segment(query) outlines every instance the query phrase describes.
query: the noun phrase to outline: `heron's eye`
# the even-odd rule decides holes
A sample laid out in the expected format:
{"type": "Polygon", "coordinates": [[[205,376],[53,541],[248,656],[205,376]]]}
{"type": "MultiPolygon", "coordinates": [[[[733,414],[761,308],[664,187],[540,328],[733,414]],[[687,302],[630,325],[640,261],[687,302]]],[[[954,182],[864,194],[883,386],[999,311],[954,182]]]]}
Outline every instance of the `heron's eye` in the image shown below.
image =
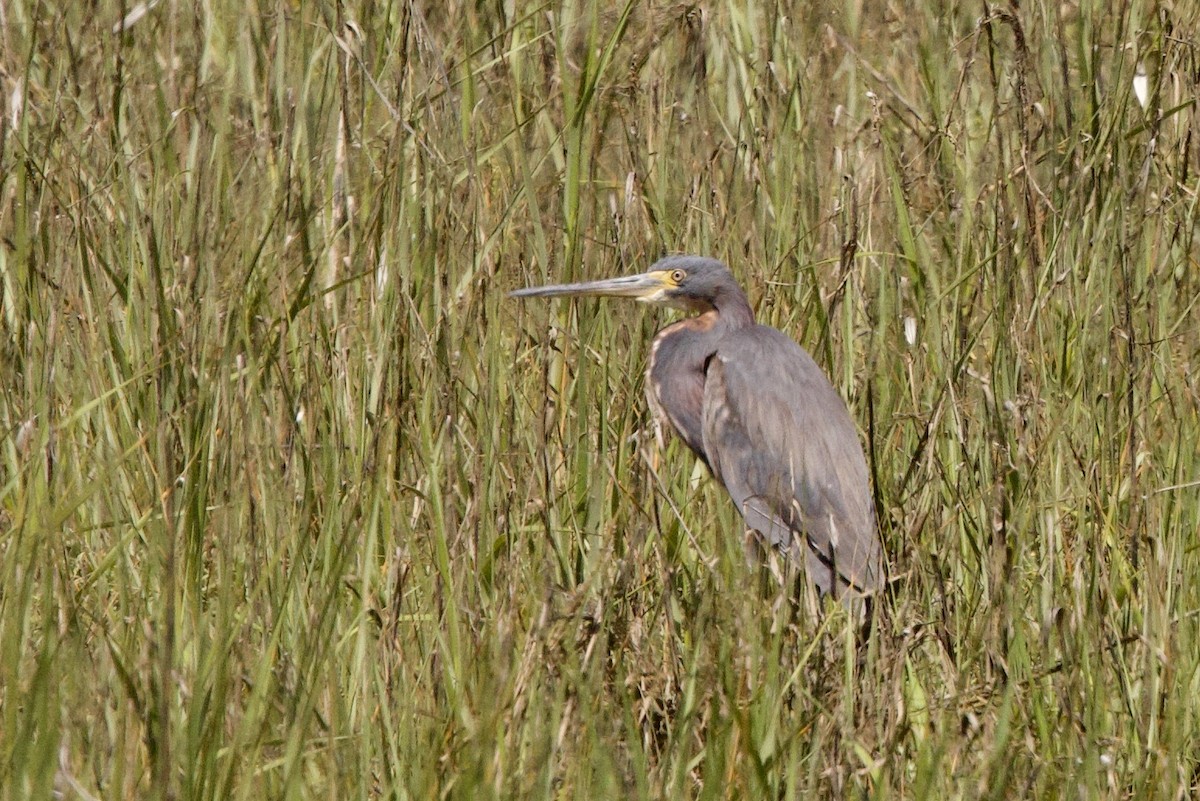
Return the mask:
{"type": "Polygon", "coordinates": [[[686,276],[685,270],[677,269],[670,274],[671,281],[677,285],[682,283],[686,276]]]}

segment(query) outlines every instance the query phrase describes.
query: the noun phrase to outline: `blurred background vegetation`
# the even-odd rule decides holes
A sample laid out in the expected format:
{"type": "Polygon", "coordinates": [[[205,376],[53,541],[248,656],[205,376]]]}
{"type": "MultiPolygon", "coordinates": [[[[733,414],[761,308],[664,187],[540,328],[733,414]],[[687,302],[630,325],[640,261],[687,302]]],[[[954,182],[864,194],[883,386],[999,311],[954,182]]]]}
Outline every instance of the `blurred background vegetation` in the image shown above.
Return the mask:
{"type": "Polygon", "coordinates": [[[1200,784],[1200,327],[1197,228],[1200,7],[1184,2],[768,3],[585,2],[26,2],[0,4],[0,796],[7,798],[1190,798],[1200,784]],[[627,303],[508,301],[512,287],[640,271],[666,252],[708,253],[732,265],[763,321],[789,332],[812,352],[848,400],[868,453],[892,582],[865,640],[836,608],[815,619],[799,613],[741,557],[742,526],[733,507],[679,442],[658,451],[641,391],[648,339],[667,317],[627,303]]]}

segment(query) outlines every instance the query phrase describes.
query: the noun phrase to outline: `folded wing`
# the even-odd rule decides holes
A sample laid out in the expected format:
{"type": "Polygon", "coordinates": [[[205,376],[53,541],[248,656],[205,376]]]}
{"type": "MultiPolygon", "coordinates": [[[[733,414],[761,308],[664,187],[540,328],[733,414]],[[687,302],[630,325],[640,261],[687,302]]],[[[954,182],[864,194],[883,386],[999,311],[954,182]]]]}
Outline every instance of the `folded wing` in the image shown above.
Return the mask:
{"type": "Polygon", "coordinates": [[[749,527],[758,532],[766,543],[797,556],[804,552],[809,576],[823,593],[869,593],[879,588],[882,579],[881,552],[864,456],[855,428],[844,403],[810,355],[782,333],[766,326],[753,326],[724,336],[706,368],[703,409],[703,447],[714,476],[725,485],[749,527]]]}

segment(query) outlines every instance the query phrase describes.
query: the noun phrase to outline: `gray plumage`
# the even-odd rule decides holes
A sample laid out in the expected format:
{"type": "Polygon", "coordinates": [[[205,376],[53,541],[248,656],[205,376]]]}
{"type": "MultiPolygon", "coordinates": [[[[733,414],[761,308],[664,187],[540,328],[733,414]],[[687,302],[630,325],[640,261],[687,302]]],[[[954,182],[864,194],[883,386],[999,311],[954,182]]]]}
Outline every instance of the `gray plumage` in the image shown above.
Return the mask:
{"type": "Polygon", "coordinates": [[[749,303],[726,266],[717,260],[694,256],[671,256],[658,261],[648,273],[603,281],[517,290],[513,296],[618,295],[670,306],[698,314],[661,329],[652,343],[646,383],[647,396],[657,417],[677,433],[706,464],[729,493],[749,527],[768,545],[805,564],[808,575],[819,591],[846,600],[879,590],[883,579],[881,546],[875,521],[866,464],[856,431],[843,400],[808,353],[779,330],[756,324],[749,303]]]}

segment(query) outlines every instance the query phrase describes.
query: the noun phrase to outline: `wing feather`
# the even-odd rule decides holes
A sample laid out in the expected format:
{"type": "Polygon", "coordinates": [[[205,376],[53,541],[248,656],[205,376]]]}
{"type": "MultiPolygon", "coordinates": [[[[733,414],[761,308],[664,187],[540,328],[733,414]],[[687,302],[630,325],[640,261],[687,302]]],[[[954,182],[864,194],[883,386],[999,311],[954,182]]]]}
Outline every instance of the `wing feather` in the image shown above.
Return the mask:
{"type": "Polygon", "coordinates": [[[725,485],[746,521],[770,545],[805,556],[810,578],[822,592],[840,594],[847,588],[863,593],[877,589],[882,578],[881,554],[863,451],[845,404],[811,357],[784,334],[763,325],[736,331],[722,339],[706,373],[703,409],[703,447],[715,476],[725,485]]]}

